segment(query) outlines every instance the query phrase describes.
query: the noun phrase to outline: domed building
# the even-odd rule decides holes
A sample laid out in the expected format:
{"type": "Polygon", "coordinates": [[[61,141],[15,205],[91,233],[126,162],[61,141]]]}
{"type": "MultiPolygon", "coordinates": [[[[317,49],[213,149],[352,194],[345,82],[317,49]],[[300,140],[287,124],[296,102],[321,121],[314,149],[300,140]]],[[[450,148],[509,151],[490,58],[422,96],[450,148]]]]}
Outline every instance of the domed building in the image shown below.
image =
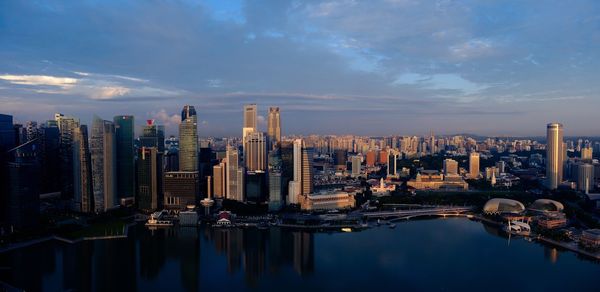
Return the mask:
{"type": "Polygon", "coordinates": [[[538,199],[527,208],[531,211],[542,213],[547,213],[560,212],[564,211],[564,207],[562,203],[553,200],[547,199],[538,199]]]}
{"type": "Polygon", "coordinates": [[[515,200],[500,198],[495,198],[490,200],[484,205],[483,210],[484,213],[489,215],[502,214],[522,214],[525,210],[525,206],[520,202],[515,200]]]}

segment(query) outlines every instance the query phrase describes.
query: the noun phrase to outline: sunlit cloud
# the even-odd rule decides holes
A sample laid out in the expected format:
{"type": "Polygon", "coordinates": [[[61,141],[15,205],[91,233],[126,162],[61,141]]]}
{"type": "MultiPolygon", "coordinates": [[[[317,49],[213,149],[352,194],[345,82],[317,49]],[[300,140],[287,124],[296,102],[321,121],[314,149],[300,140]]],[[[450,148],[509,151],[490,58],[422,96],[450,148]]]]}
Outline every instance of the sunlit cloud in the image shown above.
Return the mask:
{"type": "Polygon", "coordinates": [[[4,75],[0,75],[0,79],[7,81],[13,84],[21,85],[42,86],[55,86],[60,87],[65,89],[72,88],[79,80],[75,78],[63,77],[50,76],[42,75],[12,75],[6,74],[4,75]]]}

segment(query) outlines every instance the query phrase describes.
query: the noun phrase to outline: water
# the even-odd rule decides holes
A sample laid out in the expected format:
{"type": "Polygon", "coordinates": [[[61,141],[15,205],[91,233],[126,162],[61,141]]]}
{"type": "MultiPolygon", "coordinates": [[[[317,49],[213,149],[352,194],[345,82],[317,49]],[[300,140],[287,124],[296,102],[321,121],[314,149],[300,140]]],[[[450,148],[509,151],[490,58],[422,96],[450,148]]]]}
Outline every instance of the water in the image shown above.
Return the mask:
{"type": "Polygon", "coordinates": [[[140,226],[132,230],[128,239],[107,240],[69,244],[58,242],[49,242],[0,255],[0,280],[13,286],[32,291],[60,291],[64,290],[91,291],[139,290],[143,291],[214,290],[307,291],[323,290],[418,291],[444,290],[529,291],[599,291],[600,264],[580,257],[573,253],[515,238],[510,239],[497,235],[496,230],[463,218],[402,221],[393,230],[384,226],[353,233],[315,233],[292,231],[273,228],[267,230],[239,229],[177,228],[152,232],[140,226]]]}

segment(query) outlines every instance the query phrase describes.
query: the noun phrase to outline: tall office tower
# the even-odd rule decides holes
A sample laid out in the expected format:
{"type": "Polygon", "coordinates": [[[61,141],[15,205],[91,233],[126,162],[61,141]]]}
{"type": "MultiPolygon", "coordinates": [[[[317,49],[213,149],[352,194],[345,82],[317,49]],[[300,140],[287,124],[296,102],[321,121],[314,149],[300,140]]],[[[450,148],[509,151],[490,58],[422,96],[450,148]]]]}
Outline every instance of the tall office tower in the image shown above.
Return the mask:
{"type": "Polygon", "coordinates": [[[245,189],[245,201],[248,202],[258,204],[262,203],[268,200],[267,193],[268,195],[267,174],[265,171],[248,171],[244,177],[245,189]]]}
{"type": "Polygon", "coordinates": [[[443,171],[444,175],[454,175],[458,174],[458,162],[452,159],[445,159],[443,162],[443,171]]]}
{"type": "Polygon", "coordinates": [[[398,153],[397,153],[394,151],[390,151],[389,156],[388,154],[387,169],[387,175],[390,176],[397,176],[397,167],[398,153]]]}
{"type": "Polygon", "coordinates": [[[146,125],[142,128],[142,133],[139,138],[140,143],[139,147],[157,147],[159,152],[165,152],[164,127],[164,126],[155,124],[155,120],[146,120],[146,125]]]}
{"type": "Polygon", "coordinates": [[[162,182],[163,178],[162,173],[162,153],[160,153],[156,147],[151,147],[149,148],[143,147],[139,150],[137,164],[137,175],[136,179],[137,183],[137,190],[135,200],[138,209],[148,212],[152,212],[159,209],[162,205],[163,201],[163,195],[162,182]]]}
{"type": "Polygon", "coordinates": [[[479,153],[472,151],[469,156],[469,178],[474,179],[475,179],[479,178],[480,174],[480,157],[479,153]]]}
{"type": "Polygon", "coordinates": [[[25,123],[26,141],[30,141],[38,138],[40,135],[37,122],[33,121],[29,121],[25,123]]]}
{"type": "Polygon", "coordinates": [[[208,182],[207,177],[212,176],[212,151],[210,143],[202,143],[205,145],[200,145],[198,158],[199,162],[199,168],[198,168],[200,179],[200,192],[201,198],[208,198],[207,193],[208,188],[207,183],[208,182]]]}
{"type": "Polygon", "coordinates": [[[352,162],[352,176],[355,177],[360,175],[361,173],[362,156],[358,155],[354,155],[356,156],[352,156],[351,160],[352,162]]]}
{"type": "Polygon", "coordinates": [[[34,226],[38,223],[40,211],[39,182],[40,169],[38,161],[38,139],[35,139],[10,150],[7,154],[8,158],[7,168],[8,182],[6,195],[3,194],[4,200],[3,204],[5,208],[6,220],[7,225],[17,229],[25,228],[34,226]]]}
{"type": "MultiPolygon", "coordinates": [[[[242,142],[244,142],[245,141],[247,136],[251,133],[257,131],[257,108],[256,104],[247,104],[249,105],[244,105],[244,112],[243,114],[244,118],[243,125],[242,142]]],[[[243,149],[243,154],[246,154],[245,149],[243,149]]],[[[243,143],[242,147],[245,147],[245,143],[243,143]]],[[[246,159],[245,156],[244,159],[246,159]]]]}
{"type": "Polygon", "coordinates": [[[79,126],[79,120],[75,118],[66,116],[56,112],[55,117],[60,133],[60,168],[61,184],[62,188],[61,192],[63,198],[72,198],[73,194],[73,161],[72,140],[73,130],[79,126]]]}
{"type": "Polygon", "coordinates": [[[60,181],[60,132],[57,125],[54,121],[48,121],[41,126],[39,130],[40,157],[41,179],[40,192],[45,193],[60,192],[61,188],[60,181]]]}
{"type": "Polygon", "coordinates": [[[340,170],[345,171],[347,168],[347,151],[344,149],[335,149],[333,155],[334,153],[334,161],[336,169],[336,170],[340,170]]]}
{"type": "Polygon", "coordinates": [[[589,163],[581,163],[577,165],[577,189],[585,193],[585,194],[589,194],[589,193],[593,186],[594,182],[594,166],[589,163]]]}
{"type": "Polygon", "coordinates": [[[504,161],[497,161],[495,165],[498,170],[499,173],[505,173],[506,171],[506,162],[504,161]]]}
{"type": "Polygon", "coordinates": [[[293,164],[294,166],[293,155],[293,142],[287,141],[282,141],[280,150],[282,165],[282,196],[284,201],[288,198],[289,186],[289,182],[293,180],[293,175],[294,171],[293,164]]]}
{"type": "Polygon", "coordinates": [[[266,171],[267,151],[267,144],[266,138],[263,132],[255,131],[247,135],[244,141],[244,160],[247,171],[266,171]]]}
{"type": "Polygon", "coordinates": [[[173,147],[171,147],[166,151],[165,164],[165,171],[178,171],[179,167],[179,160],[178,149],[173,147]]]}
{"type": "MultiPolygon", "coordinates": [[[[8,193],[8,171],[7,164],[8,158],[7,151],[14,148],[17,137],[15,129],[15,125],[13,125],[13,117],[9,115],[0,114],[0,194],[4,194],[8,193]]],[[[0,196],[0,224],[4,221],[5,217],[6,210],[6,202],[4,196],[0,196]]]]}
{"type": "Polygon", "coordinates": [[[198,143],[197,120],[196,112],[193,106],[185,105],[182,111],[182,121],[179,127],[179,165],[180,171],[198,171],[198,143]]]}
{"type": "Polygon", "coordinates": [[[556,189],[563,179],[563,165],[565,156],[565,152],[563,138],[563,125],[559,123],[551,123],[547,125],[546,165],[546,169],[547,187],[550,189],[556,189]]]}
{"type": "Polygon", "coordinates": [[[270,144],[269,151],[279,146],[281,142],[281,130],[280,111],[279,107],[270,107],[268,117],[268,134],[269,146],[270,144]]]}
{"type": "Polygon", "coordinates": [[[225,198],[226,194],[226,182],[227,166],[226,159],[225,159],[217,165],[213,166],[213,194],[215,199],[221,199],[225,198]]]}
{"type": "Polygon", "coordinates": [[[104,212],[118,205],[117,194],[116,159],[116,153],[115,128],[112,122],[103,120],[97,116],[94,116],[90,142],[90,148],[92,165],[93,188],[95,208],[95,212],[104,212]]]}
{"type": "Polygon", "coordinates": [[[119,199],[134,197],[135,191],[135,186],[134,143],[134,117],[130,115],[120,115],[113,118],[115,128],[117,165],[117,195],[119,199]]]}
{"type": "Polygon", "coordinates": [[[289,186],[287,204],[300,204],[300,197],[302,193],[302,150],[303,142],[300,138],[293,141],[293,180],[289,182],[289,186]]]}
{"type": "Polygon", "coordinates": [[[88,131],[86,125],[81,125],[73,130],[73,158],[74,164],[73,168],[74,184],[74,192],[73,209],[78,212],[87,213],[93,213],[95,209],[93,191],[92,170],[90,148],[88,138],[88,131]]]}
{"type": "Polygon", "coordinates": [[[226,153],[227,165],[227,183],[226,198],[231,200],[242,201],[244,200],[244,186],[243,182],[244,172],[243,167],[238,166],[240,162],[238,149],[228,145],[226,153]]]}
{"type": "Polygon", "coordinates": [[[388,151],[382,150],[379,153],[378,159],[378,163],[381,165],[383,165],[387,163],[388,153],[388,151]]]}
{"type": "Polygon", "coordinates": [[[309,194],[313,193],[314,189],[313,180],[313,160],[314,148],[307,148],[303,142],[302,155],[302,191],[301,195],[306,196],[309,194]]]}
{"type": "Polygon", "coordinates": [[[269,207],[269,211],[277,211],[281,209],[284,205],[283,194],[282,165],[281,152],[279,148],[276,148],[269,152],[268,159],[268,175],[269,201],[268,205],[269,207]]]}
{"type": "Polygon", "coordinates": [[[198,205],[199,183],[199,175],[197,171],[190,172],[186,171],[178,171],[176,172],[165,172],[163,181],[164,199],[164,207],[168,209],[184,209],[189,205],[198,205]]]}
{"type": "Polygon", "coordinates": [[[582,148],[581,149],[581,160],[588,162],[591,162],[593,158],[593,148],[589,144],[582,148]]]}

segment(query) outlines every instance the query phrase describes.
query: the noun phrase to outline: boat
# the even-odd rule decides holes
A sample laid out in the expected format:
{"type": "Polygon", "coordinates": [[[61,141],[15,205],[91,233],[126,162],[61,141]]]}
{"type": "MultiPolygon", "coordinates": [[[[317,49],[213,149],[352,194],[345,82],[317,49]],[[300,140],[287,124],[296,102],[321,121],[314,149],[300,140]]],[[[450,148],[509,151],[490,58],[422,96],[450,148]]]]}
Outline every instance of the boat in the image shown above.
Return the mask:
{"type": "Polygon", "coordinates": [[[511,221],[509,220],[507,225],[504,227],[504,231],[505,231],[511,234],[526,236],[529,236],[531,232],[531,227],[527,223],[519,221],[513,220],[511,221]]]}
{"type": "Polygon", "coordinates": [[[352,229],[347,227],[343,228],[341,228],[341,231],[346,232],[352,232],[352,229]]]}
{"type": "Polygon", "coordinates": [[[392,229],[393,229],[397,226],[393,223],[391,223],[390,225],[389,223],[389,228],[392,229]]]}

